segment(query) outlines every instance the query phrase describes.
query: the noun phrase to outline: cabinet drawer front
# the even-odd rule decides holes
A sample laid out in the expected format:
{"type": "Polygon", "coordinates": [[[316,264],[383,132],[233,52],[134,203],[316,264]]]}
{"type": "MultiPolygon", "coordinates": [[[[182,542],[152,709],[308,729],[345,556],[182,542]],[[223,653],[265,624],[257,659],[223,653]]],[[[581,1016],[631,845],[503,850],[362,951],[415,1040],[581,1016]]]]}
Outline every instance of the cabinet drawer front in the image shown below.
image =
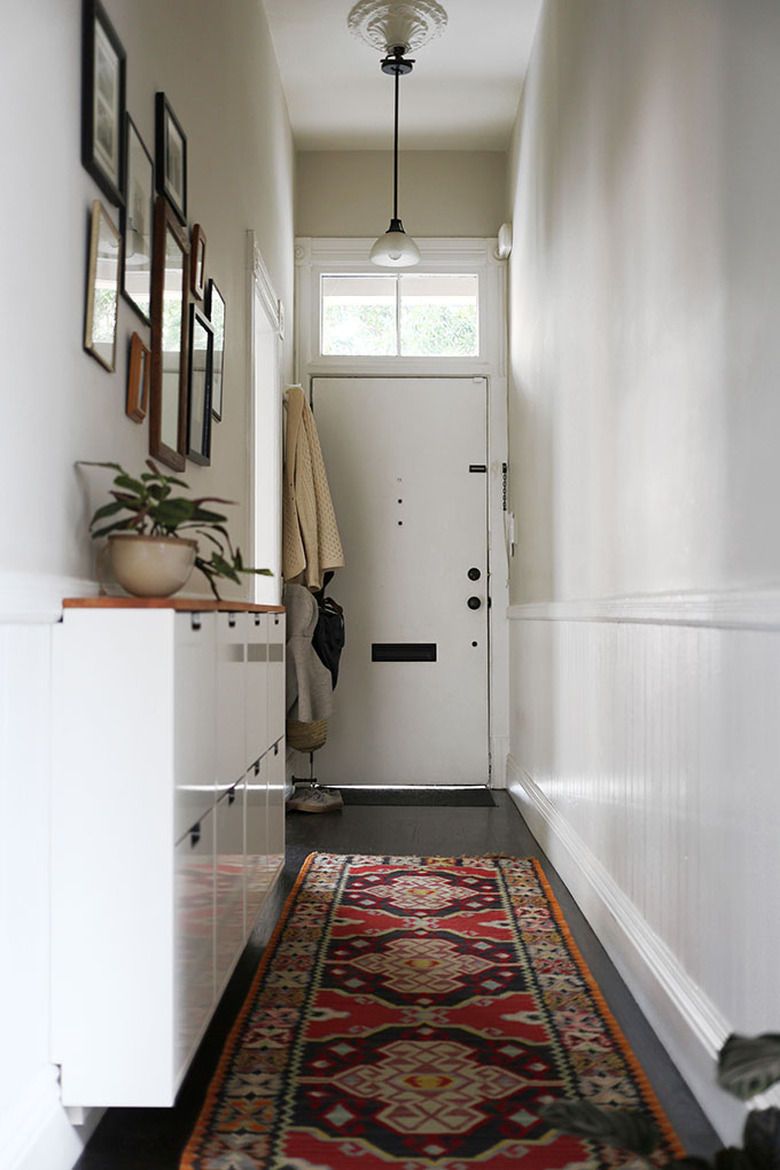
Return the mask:
{"type": "Polygon", "coordinates": [[[214,663],[216,640],[216,617],[222,615],[181,613],[176,615],[175,626],[175,782],[174,839],[178,840],[193,823],[213,805],[215,790],[216,752],[215,741],[216,717],[216,681],[214,663]]]}
{"type": "Polygon", "coordinates": [[[266,754],[249,773],[246,780],[246,888],[247,934],[251,931],[270,889],[270,872],[268,860],[268,823],[267,814],[268,754],[266,754]]]}
{"type": "Polygon", "coordinates": [[[220,790],[226,789],[241,779],[247,767],[245,707],[247,640],[250,615],[246,613],[218,613],[217,618],[217,654],[216,663],[217,715],[217,785],[220,790]]]}
{"type": "Polygon", "coordinates": [[[272,614],[269,621],[268,672],[269,699],[268,706],[268,741],[272,744],[278,741],[285,733],[285,614],[272,614]]]}
{"type": "Polygon", "coordinates": [[[176,906],[175,977],[176,1033],[175,1056],[177,1078],[183,1074],[211,1015],[215,1001],[214,938],[215,900],[214,845],[214,815],[213,810],[198,821],[177,845],[175,856],[176,906]]]}
{"type": "Polygon", "coordinates": [[[269,692],[268,682],[269,614],[250,614],[247,645],[246,704],[246,759],[250,764],[261,757],[268,747],[268,714],[269,692]]]}
{"type": "Polygon", "coordinates": [[[215,941],[216,991],[220,994],[243,948],[245,936],[245,784],[241,783],[222,795],[216,806],[216,841],[215,854],[216,872],[215,941]]]}
{"type": "Polygon", "coordinates": [[[268,853],[267,864],[269,875],[269,883],[273,883],[278,872],[284,865],[285,847],[285,741],[282,737],[268,753],[267,808],[268,853]]]}

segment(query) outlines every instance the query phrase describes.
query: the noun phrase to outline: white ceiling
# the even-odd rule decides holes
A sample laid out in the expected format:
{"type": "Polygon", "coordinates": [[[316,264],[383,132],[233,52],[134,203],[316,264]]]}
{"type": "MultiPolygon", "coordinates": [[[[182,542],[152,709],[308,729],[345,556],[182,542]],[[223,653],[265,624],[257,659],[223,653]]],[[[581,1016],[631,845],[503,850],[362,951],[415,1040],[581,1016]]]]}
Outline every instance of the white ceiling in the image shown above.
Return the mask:
{"type": "MultiPolygon", "coordinates": [[[[449,19],[445,32],[411,55],[416,60],[414,71],[400,81],[400,149],[503,150],[507,148],[542,0],[443,0],[449,19]]],[[[264,0],[298,150],[392,149],[393,78],[380,72],[380,54],[348,31],[347,16],[355,0],[264,0]]]]}

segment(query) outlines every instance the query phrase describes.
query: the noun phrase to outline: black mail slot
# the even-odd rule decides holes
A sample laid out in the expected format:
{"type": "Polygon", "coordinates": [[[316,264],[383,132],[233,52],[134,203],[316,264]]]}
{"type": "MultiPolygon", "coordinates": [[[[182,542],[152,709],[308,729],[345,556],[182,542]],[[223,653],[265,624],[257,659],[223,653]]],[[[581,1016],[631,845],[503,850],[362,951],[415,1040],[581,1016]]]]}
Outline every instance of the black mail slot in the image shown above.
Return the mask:
{"type": "Polygon", "coordinates": [[[372,662],[403,662],[418,661],[433,662],[437,661],[437,644],[433,643],[373,643],[372,648],[372,662]]]}

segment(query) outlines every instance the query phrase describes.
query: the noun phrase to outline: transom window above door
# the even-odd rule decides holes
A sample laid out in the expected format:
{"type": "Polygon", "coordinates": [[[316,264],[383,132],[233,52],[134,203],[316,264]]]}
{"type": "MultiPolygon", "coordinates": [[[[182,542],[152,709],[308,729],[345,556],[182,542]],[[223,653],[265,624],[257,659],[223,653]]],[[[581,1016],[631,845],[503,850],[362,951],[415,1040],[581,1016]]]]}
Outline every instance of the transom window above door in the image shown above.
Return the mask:
{"type": "Polygon", "coordinates": [[[376,275],[320,275],[320,355],[354,357],[478,357],[480,353],[479,303],[479,278],[476,273],[394,274],[376,275]]]}

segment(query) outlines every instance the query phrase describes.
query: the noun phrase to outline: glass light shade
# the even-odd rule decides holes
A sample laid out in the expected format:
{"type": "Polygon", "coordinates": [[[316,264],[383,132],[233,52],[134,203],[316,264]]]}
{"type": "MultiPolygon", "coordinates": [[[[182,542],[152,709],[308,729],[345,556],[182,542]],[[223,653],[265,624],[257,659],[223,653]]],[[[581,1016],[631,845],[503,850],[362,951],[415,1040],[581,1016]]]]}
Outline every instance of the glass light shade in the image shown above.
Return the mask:
{"type": "Polygon", "coordinates": [[[421,259],[420,252],[414,240],[405,233],[400,220],[392,219],[388,230],[376,240],[371,250],[369,258],[372,263],[378,266],[392,268],[400,268],[413,266],[419,263],[421,259]]]}

